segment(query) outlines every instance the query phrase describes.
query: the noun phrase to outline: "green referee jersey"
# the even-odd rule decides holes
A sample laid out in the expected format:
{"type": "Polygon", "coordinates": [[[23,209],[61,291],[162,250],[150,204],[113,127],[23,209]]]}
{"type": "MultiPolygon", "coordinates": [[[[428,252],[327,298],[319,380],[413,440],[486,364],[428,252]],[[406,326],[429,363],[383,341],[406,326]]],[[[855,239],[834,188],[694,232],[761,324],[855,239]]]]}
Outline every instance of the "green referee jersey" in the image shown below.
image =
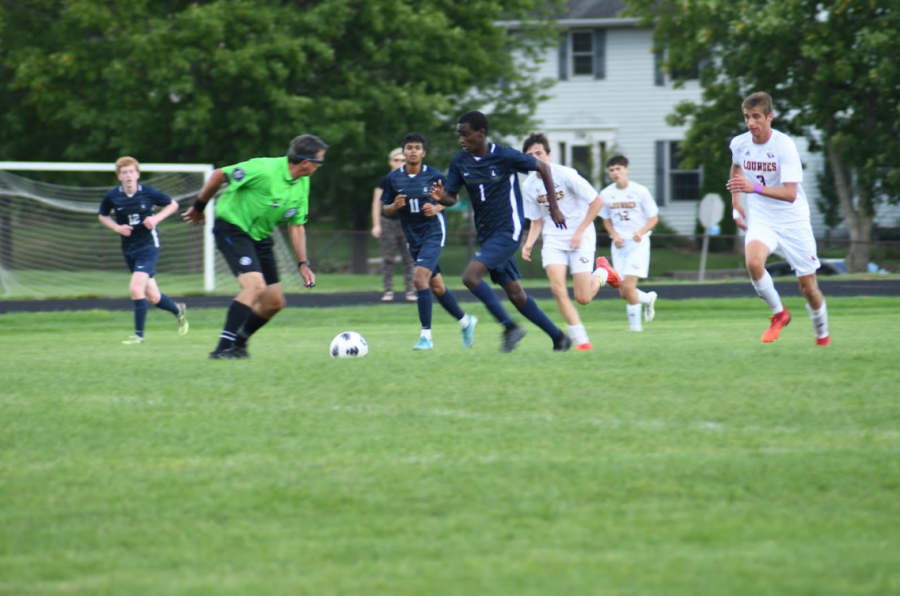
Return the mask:
{"type": "Polygon", "coordinates": [[[221,168],[228,179],[230,185],[216,203],[215,216],[244,229],[254,240],[262,240],[269,237],[279,222],[286,221],[293,225],[302,225],[307,222],[310,179],[306,176],[293,180],[289,171],[287,157],[272,158],[255,158],[248,161],[221,168]]]}

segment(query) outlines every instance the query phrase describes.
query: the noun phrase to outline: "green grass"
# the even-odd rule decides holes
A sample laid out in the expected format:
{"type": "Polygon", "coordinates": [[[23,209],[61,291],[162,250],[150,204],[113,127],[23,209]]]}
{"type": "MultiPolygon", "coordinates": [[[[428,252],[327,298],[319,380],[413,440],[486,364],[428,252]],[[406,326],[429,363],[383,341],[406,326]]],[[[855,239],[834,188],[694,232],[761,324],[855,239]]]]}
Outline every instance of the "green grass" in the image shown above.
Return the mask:
{"type": "Polygon", "coordinates": [[[759,299],[665,301],[643,334],[629,333],[621,301],[599,301],[581,310],[596,350],[590,353],[552,353],[549,339],[534,327],[514,354],[499,354],[499,331],[482,307],[466,303],[481,319],[473,350],[461,350],[458,327],[437,308],[434,352],[412,353],[418,330],[414,305],[286,310],[252,340],[250,361],[208,361],[225,311],[193,309],[191,334],[179,339],[169,315],[154,310],[143,346],[120,346],[131,327],[128,312],[7,314],[0,317],[0,594],[17,595],[452,595],[870,595],[900,594],[900,412],[896,347],[900,298],[828,298],[834,347],[817,349],[801,301],[787,299],[795,319],[774,345],[759,342],[768,313],[759,299]],[[334,360],[326,352],[332,336],[349,328],[363,333],[372,349],[365,359],[334,360]]]}

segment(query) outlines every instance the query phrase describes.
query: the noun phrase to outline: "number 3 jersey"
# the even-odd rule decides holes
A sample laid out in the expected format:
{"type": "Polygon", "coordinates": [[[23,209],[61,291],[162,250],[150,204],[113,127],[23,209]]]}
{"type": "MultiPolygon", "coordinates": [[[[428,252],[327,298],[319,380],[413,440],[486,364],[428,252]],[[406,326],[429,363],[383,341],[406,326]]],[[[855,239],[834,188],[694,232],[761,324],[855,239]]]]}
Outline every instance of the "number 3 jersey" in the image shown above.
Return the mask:
{"type": "Polygon", "coordinates": [[[772,227],[793,227],[799,224],[809,225],[810,221],[810,214],[808,202],[802,186],[803,174],[801,161],[793,138],[772,128],[770,139],[765,144],[755,144],[749,131],[733,138],[730,144],[733,164],[741,167],[746,179],[755,184],[772,187],[780,187],[787,183],[797,183],[797,196],[793,203],[767,197],[754,193],[747,193],[747,208],[748,222],[765,224],[772,227]]]}
{"type": "Polygon", "coordinates": [[[443,211],[432,217],[426,216],[422,209],[427,204],[438,204],[429,197],[431,186],[439,180],[445,181],[442,172],[423,163],[420,172],[413,175],[406,173],[406,165],[391,172],[384,180],[381,200],[385,206],[393,203],[397,195],[405,195],[405,205],[397,211],[404,232],[411,247],[419,247],[430,234],[441,234],[443,247],[446,234],[445,217],[443,211]]]}
{"type": "Polygon", "coordinates": [[[625,188],[619,188],[614,184],[609,185],[599,193],[604,203],[599,215],[605,219],[610,220],[617,233],[627,241],[631,239],[634,232],[642,228],[650,218],[658,215],[658,207],[647,187],[630,180],[625,188]]]}
{"type": "Polygon", "coordinates": [[[149,230],[143,225],[143,221],[154,214],[154,206],[164,207],[172,202],[171,198],[162,192],[152,187],[145,185],[138,185],[137,193],[129,197],[121,186],[112,189],[105,196],[98,211],[98,215],[109,216],[112,211],[115,222],[120,225],[130,225],[132,229],[131,235],[120,237],[123,254],[134,254],[148,247],[159,247],[160,243],[156,229],[149,230]]]}

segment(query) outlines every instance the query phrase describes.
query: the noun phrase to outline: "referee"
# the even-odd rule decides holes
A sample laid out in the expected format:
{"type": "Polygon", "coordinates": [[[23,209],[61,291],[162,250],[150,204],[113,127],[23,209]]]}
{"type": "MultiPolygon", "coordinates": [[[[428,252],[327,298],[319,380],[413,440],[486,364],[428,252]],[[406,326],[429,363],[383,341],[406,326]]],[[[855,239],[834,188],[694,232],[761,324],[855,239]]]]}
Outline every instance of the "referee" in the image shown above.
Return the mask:
{"type": "Polygon", "coordinates": [[[183,220],[193,225],[202,222],[206,205],[224,183],[229,185],[216,204],[214,234],[217,246],[237,279],[241,290],[229,307],[217,348],[208,355],[210,359],[248,359],[247,340],[276,315],[286,304],[277,269],[271,234],[280,222],[288,221],[291,242],[305,286],[311,289],[315,284],[315,276],[307,258],[305,225],[308,217],[309,179],[323,163],[328,146],[318,137],[306,134],[292,139],[286,157],[257,158],[215,170],[200,192],[193,206],[183,213],[183,220]]]}

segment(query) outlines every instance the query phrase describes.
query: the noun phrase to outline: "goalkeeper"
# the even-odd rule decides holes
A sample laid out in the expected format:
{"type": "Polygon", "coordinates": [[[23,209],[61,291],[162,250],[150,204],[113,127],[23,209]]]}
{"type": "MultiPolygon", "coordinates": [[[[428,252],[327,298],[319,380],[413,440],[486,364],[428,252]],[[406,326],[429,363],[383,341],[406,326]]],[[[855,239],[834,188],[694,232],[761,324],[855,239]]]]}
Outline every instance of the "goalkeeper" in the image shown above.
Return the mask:
{"type": "Polygon", "coordinates": [[[311,289],[315,284],[315,277],[307,257],[305,225],[307,220],[310,178],[323,163],[328,145],[314,135],[302,135],[292,139],[286,157],[257,158],[215,170],[200,192],[193,206],[183,213],[182,218],[191,225],[203,222],[205,206],[226,181],[229,185],[216,204],[214,234],[217,246],[239,283],[241,290],[229,307],[217,347],[208,356],[212,359],[248,359],[247,343],[249,338],[275,316],[286,304],[278,273],[271,235],[277,225],[284,220],[290,224],[290,239],[305,286],[311,289]]]}

